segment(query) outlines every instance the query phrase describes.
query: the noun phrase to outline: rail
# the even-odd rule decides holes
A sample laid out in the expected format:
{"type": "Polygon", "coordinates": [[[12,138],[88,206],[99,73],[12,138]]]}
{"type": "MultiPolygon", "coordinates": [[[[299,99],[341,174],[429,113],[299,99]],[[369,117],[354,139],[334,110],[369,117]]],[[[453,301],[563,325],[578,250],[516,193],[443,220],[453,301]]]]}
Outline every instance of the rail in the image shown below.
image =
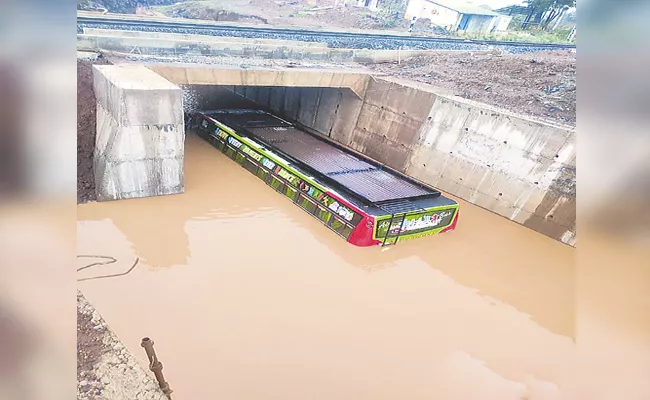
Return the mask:
{"type": "Polygon", "coordinates": [[[510,47],[517,49],[573,49],[577,46],[570,44],[479,40],[471,39],[440,37],[425,37],[368,32],[368,33],[336,31],[323,31],[277,27],[240,26],[229,24],[208,23],[204,22],[194,23],[183,21],[157,21],[126,17],[112,18],[108,16],[95,17],[78,15],[77,20],[78,32],[83,32],[83,27],[98,27],[122,30],[136,30],[158,32],[187,33],[188,30],[196,34],[207,34],[212,36],[255,37],[261,36],[283,40],[294,40],[327,42],[329,47],[338,48],[344,47],[349,48],[396,49],[403,47],[410,47],[414,49],[432,49],[444,47],[448,44],[452,47],[483,46],[510,47]]]}

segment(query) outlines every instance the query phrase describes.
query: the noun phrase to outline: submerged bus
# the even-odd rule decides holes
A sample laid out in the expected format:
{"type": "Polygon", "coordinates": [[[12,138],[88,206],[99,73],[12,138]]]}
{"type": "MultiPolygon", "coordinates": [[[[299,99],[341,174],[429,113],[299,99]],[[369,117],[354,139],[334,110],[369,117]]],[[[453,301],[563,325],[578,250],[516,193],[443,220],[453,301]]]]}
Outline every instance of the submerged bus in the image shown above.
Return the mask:
{"type": "Polygon", "coordinates": [[[343,146],[327,138],[300,128],[280,118],[260,110],[238,109],[224,109],[192,113],[188,122],[189,128],[240,165],[320,221],[347,241],[357,246],[392,245],[401,240],[446,232],[454,229],[458,220],[458,203],[441,195],[439,191],[343,146]]]}

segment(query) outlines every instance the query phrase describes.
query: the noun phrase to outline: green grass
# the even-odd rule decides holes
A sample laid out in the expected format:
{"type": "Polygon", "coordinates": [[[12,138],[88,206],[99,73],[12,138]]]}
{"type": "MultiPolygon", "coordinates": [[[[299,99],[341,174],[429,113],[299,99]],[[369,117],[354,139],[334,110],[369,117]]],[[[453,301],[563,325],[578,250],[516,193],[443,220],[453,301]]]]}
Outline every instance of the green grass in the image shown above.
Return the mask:
{"type": "Polygon", "coordinates": [[[482,40],[489,40],[508,41],[523,42],[546,43],[571,44],[572,42],[566,41],[570,30],[557,30],[552,32],[530,29],[532,30],[512,30],[490,34],[455,33],[453,36],[464,38],[482,40]]]}

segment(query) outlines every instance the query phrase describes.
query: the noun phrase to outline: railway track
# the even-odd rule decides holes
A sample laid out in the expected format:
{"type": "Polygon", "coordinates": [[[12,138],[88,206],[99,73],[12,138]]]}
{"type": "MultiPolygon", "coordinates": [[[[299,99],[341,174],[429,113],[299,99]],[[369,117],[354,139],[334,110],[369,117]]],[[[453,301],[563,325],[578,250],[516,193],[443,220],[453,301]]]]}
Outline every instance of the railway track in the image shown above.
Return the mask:
{"type": "Polygon", "coordinates": [[[560,49],[575,49],[576,45],[564,44],[499,41],[474,40],[455,38],[410,36],[393,34],[328,31],[273,27],[241,26],[221,24],[197,23],[182,21],[163,21],[124,17],[113,18],[104,16],[100,17],[78,15],[77,20],[78,33],[83,33],[83,28],[95,28],[177,33],[253,38],[264,38],[284,40],[296,40],[310,42],[324,42],[333,48],[367,49],[386,50],[399,49],[478,50],[488,48],[494,48],[511,53],[520,53],[536,51],[560,49]]]}

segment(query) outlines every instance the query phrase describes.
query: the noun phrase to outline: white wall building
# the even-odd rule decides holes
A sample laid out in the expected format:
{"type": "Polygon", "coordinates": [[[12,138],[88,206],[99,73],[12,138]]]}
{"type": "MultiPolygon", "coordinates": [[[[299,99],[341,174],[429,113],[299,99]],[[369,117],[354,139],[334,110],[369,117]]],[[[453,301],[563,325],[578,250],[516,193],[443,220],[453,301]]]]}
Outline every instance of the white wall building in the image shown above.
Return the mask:
{"type": "Polygon", "coordinates": [[[449,31],[463,31],[471,33],[479,33],[486,34],[495,31],[506,30],[512,18],[507,16],[503,16],[488,9],[473,5],[461,0],[409,0],[405,16],[406,19],[411,20],[414,16],[418,18],[427,18],[431,20],[433,24],[443,27],[449,31]]]}
{"type": "Polygon", "coordinates": [[[377,10],[378,6],[378,1],[380,0],[358,0],[358,4],[356,4],[360,7],[366,7],[372,10],[377,10]]]}

